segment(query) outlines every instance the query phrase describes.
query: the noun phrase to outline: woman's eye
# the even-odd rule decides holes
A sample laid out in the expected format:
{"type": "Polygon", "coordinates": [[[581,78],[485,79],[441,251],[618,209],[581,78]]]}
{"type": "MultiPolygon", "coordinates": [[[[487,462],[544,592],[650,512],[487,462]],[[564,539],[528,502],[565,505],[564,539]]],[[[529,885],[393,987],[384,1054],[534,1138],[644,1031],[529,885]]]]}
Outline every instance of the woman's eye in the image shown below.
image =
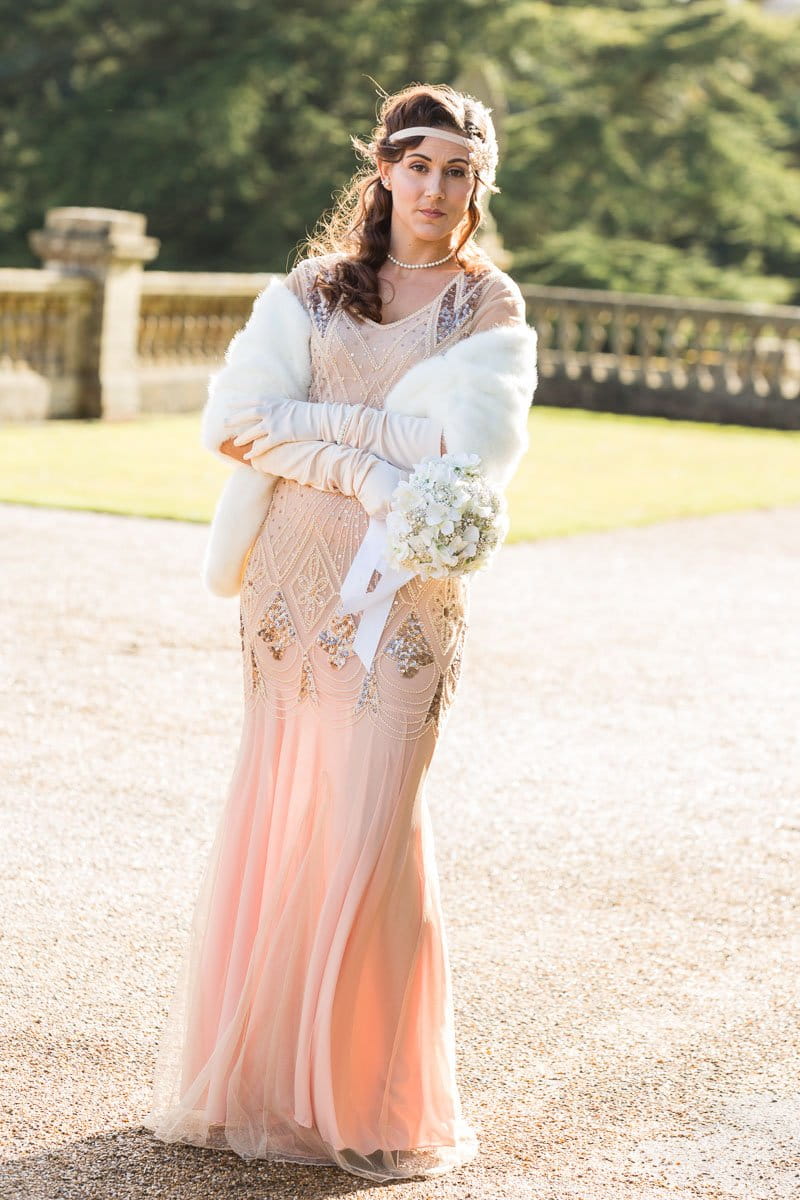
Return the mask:
{"type": "MultiPolygon", "coordinates": [[[[459,176],[463,177],[465,174],[464,170],[460,168],[450,168],[449,170],[459,176]]],[[[411,165],[411,169],[418,167],[422,168],[424,170],[428,170],[425,164],[420,162],[416,162],[411,165]]]]}

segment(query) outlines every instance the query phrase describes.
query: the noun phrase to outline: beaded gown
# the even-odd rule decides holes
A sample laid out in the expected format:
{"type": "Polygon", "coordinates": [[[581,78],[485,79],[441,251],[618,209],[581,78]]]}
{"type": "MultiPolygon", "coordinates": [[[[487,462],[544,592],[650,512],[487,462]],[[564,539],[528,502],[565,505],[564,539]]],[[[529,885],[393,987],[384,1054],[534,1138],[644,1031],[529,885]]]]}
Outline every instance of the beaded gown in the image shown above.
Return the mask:
{"type": "MultiPolygon", "coordinates": [[[[468,620],[468,577],[408,581],[397,592],[369,672],[351,648],[360,615],[335,616],[340,588],[370,521],[358,499],[280,479],[245,566],[240,596],[244,713],[240,745],[217,833],[201,880],[188,946],[158,1053],[152,1100],[144,1125],[160,1139],[234,1151],[243,1157],[335,1166],[378,1182],[443,1173],[470,1160],[478,1150],[477,1134],[464,1117],[457,1083],[451,978],[431,823],[424,782],[461,670],[468,620]]],[[[299,263],[285,281],[311,316],[311,400],[381,405],[392,386],[411,366],[481,329],[524,321],[524,306],[517,285],[493,265],[451,275],[434,300],[406,317],[383,324],[356,318],[326,301],[314,282],[335,258],[327,255],[299,263]]]]}

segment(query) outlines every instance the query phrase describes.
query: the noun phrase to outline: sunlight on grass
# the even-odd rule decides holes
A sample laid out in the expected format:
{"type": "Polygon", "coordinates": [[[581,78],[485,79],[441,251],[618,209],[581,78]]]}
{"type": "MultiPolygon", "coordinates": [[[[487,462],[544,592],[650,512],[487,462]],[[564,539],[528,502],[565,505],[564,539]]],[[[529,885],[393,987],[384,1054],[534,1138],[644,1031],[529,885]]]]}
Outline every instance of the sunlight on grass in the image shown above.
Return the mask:
{"type": "Polygon", "coordinates": [[[788,432],[648,417],[633,417],[535,406],[530,419],[530,448],[507,492],[513,525],[508,540],[512,541],[648,523],[685,516],[800,503],[800,431],[788,432]]]}
{"type": "Polygon", "coordinates": [[[208,522],[229,468],[200,446],[200,417],[198,413],[170,415],[146,415],[123,421],[62,420],[0,426],[0,499],[45,505],[208,522]]]}
{"type": "MultiPolygon", "coordinates": [[[[800,504],[800,433],[540,407],[533,407],[530,420],[531,447],[508,490],[512,542],[738,509],[800,504]]],[[[199,445],[200,414],[173,415],[145,415],[128,422],[68,420],[0,425],[0,501],[207,522],[229,469],[199,445]]]]}

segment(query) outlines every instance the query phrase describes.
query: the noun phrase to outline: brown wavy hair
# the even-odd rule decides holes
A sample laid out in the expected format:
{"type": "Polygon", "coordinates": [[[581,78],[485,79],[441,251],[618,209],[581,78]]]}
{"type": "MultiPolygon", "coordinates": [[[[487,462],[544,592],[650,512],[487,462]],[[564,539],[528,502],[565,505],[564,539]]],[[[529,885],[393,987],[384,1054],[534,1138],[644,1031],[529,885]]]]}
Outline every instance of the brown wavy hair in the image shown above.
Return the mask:
{"type": "Polygon", "coordinates": [[[337,252],[348,256],[317,277],[318,289],[333,306],[338,302],[352,315],[380,322],[382,307],[377,271],[387,259],[390,242],[392,193],[381,186],[378,162],[400,162],[407,151],[417,147],[424,139],[419,135],[391,144],[388,135],[400,129],[421,125],[445,128],[484,143],[488,169],[473,168],[476,180],[453,259],[470,274],[492,265],[490,257],[471,240],[485,217],[480,204],[487,192],[500,192],[493,182],[497,154],[495,133],[489,109],[480,102],[445,85],[414,84],[383,99],[370,142],[351,135],[352,147],[368,161],[334,197],[334,207],[323,215],[300,250],[300,259],[337,252]]]}

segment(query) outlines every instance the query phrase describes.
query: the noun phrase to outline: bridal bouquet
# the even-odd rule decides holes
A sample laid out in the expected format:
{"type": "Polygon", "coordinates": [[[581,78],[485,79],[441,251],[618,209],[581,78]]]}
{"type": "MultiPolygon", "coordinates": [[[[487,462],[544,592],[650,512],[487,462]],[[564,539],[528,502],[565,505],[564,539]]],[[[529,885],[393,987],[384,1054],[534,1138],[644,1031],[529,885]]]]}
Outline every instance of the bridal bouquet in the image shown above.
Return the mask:
{"type": "Polygon", "coordinates": [[[390,508],[386,516],[387,542],[385,557],[388,566],[410,570],[424,578],[436,578],[483,569],[507,533],[509,522],[503,493],[490,485],[481,471],[479,455],[447,453],[443,457],[426,459],[415,467],[408,480],[399,482],[392,495],[390,508]]]}

